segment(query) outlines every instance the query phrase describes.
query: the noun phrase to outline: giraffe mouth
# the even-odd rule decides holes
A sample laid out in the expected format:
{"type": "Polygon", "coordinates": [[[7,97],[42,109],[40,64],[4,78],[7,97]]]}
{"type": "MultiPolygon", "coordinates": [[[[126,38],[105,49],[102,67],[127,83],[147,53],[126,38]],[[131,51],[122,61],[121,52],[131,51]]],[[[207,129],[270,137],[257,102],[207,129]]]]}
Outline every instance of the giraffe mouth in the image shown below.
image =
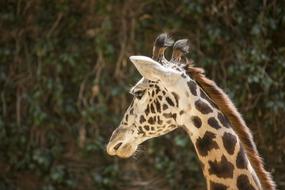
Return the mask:
{"type": "Polygon", "coordinates": [[[131,144],[130,143],[116,142],[109,142],[106,149],[108,154],[112,156],[117,156],[121,158],[128,158],[132,156],[135,152],[137,148],[131,144]]]}

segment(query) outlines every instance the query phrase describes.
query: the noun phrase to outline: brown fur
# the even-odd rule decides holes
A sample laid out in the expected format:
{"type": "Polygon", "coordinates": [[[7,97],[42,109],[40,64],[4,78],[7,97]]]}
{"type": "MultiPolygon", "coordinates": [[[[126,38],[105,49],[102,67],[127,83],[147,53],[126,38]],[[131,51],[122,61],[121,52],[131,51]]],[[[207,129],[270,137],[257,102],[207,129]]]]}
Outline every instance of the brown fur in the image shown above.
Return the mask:
{"type": "Polygon", "coordinates": [[[251,164],[256,172],[257,175],[260,180],[261,185],[264,190],[276,190],[276,185],[272,178],[271,174],[264,169],[263,161],[258,152],[251,133],[249,128],[247,127],[245,122],[240,114],[237,109],[229,98],[223,91],[222,89],[217,86],[215,82],[207,78],[204,74],[204,70],[201,68],[195,67],[189,62],[185,67],[187,72],[201,87],[215,103],[219,108],[225,115],[229,120],[232,125],[233,130],[235,131],[240,139],[243,146],[251,164]]]}

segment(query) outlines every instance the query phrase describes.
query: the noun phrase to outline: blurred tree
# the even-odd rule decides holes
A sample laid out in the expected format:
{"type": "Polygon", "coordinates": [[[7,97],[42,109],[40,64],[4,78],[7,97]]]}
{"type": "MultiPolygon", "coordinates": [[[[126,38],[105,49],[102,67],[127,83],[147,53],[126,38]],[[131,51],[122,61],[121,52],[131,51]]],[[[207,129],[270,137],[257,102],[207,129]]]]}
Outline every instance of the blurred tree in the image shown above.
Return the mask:
{"type": "Polygon", "coordinates": [[[81,1],[77,0],[68,1],[32,0],[27,1],[1,0],[0,5],[0,133],[1,140],[0,145],[0,189],[40,189],[45,190],[70,189],[204,189],[205,185],[192,146],[182,131],[145,143],[144,151],[134,159],[123,160],[109,157],[105,152],[105,145],[112,131],[118,124],[131,98],[127,93],[127,89],[140,77],[128,61],[128,56],[135,54],[150,55],[153,41],[156,35],[164,31],[172,33],[175,38],[190,38],[192,45],[190,56],[196,64],[205,68],[208,76],[216,81],[232,98],[250,126],[266,166],[272,173],[280,189],[285,189],[285,150],[285,130],[283,129],[285,108],[285,6],[284,1],[229,1],[225,0],[208,2],[197,0],[170,1],[92,0],[81,1]]]}

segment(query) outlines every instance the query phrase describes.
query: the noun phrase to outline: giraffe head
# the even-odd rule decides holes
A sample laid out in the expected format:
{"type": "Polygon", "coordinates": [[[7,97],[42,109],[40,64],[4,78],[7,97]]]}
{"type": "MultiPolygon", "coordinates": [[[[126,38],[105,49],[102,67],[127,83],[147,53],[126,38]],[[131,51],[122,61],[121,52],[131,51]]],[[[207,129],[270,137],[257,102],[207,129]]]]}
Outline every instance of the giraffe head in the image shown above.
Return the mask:
{"type": "Polygon", "coordinates": [[[116,155],[120,157],[129,157],[134,154],[139,144],[149,139],[163,135],[175,129],[181,125],[181,116],[188,108],[187,100],[190,95],[185,89],[189,89],[189,81],[191,81],[190,77],[186,75],[185,71],[181,62],[181,57],[189,48],[187,40],[180,40],[175,43],[173,47],[173,51],[171,61],[167,61],[164,56],[164,52],[167,47],[173,45],[173,41],[165,34],[161,34],[155,41],[153,51],[153,59],[145,56],[131,56],[130,59],[137,69],[139,73],[143,76],[135,86],[131,88],[130,93],[135,97],[127,110],[118,128],[113,133],[107,146],[107,152],[111,155],[116,155]]]}

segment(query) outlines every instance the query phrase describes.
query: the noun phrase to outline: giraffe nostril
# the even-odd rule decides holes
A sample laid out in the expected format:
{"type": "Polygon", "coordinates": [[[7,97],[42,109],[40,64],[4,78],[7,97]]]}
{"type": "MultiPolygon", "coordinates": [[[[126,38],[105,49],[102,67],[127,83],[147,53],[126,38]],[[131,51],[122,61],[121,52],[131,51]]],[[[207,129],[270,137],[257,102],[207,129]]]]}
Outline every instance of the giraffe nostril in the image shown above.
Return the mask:
{"type": "Polygon", "coordinates": [[[120,147],[122,144],[122,142],[119,143],[114,146],[114,150],[116,150],[117,151],[120,147]]]}

